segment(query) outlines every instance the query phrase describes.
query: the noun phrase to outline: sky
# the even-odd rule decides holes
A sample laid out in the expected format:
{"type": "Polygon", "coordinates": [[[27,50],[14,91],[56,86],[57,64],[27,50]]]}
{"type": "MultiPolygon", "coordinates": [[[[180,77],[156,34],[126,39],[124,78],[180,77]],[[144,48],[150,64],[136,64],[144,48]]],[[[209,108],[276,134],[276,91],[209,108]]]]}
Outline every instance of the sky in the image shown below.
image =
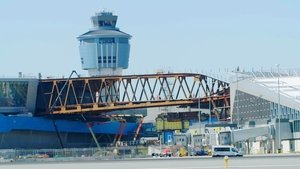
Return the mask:
{"type": "Polygon", "coordinates": [[[67,76],[75,69],[79,74],[86,75],[86,71],[81,70],[80,60],[77,37],[92,28],[90,17],[96,13],[104,10],[112,12],[118,16],[117,26],[120,30],[132,35],[129,68],[123,72],[126,74],[134,74],[153,73],[160,71],[205,73],[213,71],[221,72],[234,70],[238,67],[243,71],[276,69],[275,65],[279,63],[281,69],[289,69],[300,68],[300,0],[209,0],[189,0],[185,1],[161,0],[142,1],[138,0],[88,0],[84,1],[62,0],[41,1],[37,0],[0,0],[0,76],[17,76],[19,72],[31,76],[36,76],[40,72],[43,77],[54,76],[67,76]]]}

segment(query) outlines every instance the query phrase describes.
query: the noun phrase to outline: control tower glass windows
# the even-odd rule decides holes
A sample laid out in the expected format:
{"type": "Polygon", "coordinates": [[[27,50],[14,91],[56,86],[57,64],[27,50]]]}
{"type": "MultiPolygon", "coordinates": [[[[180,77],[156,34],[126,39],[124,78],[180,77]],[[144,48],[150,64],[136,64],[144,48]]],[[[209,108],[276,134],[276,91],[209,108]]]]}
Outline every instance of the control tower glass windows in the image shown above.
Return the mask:
{"type": "Polygon", "coordinates": [[[100,38],[99,41],[99,43],[114,43],[115,42],[114,38],[100,38]]]}
{"type": "Polygon", "coordinates": [[[106,20],[104,21],[99,21],[98,24],[100,26],[115,26],[116,25],[116,21],[106,20]]]}
{"type": "Polygon", "coordinates": [[[98,63],[102,63],[103,60],[103,63],[116,63],[116,56],[106,56],[108,57],[104,56],[102,61],[102,57],[99,56],[98,59],[98,63]]]}
{"type": "Polygon", "coordinates": [[[108,63],[111,63],[111,56],[108,56],[108,63]]]}
{"type": "Polygon", "coordinates": [[[113,56],[113,63],[116,63],[116,56],[113,56]]]}

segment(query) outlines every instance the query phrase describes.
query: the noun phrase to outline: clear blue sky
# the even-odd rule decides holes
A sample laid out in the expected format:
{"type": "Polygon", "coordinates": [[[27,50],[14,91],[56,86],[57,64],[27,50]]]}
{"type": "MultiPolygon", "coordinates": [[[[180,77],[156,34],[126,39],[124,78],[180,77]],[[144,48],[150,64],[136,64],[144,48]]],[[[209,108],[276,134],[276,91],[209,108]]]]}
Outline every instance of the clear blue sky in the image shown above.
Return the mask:
{"type": "Polygon", "coordinates": [[[0,19],[1,23],[0,30],[0,75],[16,76],[20,71],[26,74],[37,75],[39,71],[45,76],[67,76],[72,70],[76,70],[82,74],[87,74],[81,70],[77,37],[92,28],[90,17],[96,12],[106,9],[113,12],[119,16],[117,26],[123,31],[132,35],[129,69],[125,73],[129,74],[152,73],[159,69],[170,70],[177,72],[194,72],[216,70],[233,70],[238,66],[244,70],[261,69],[270,70],[276,63],[280,63],[280,68],[300,68],[300,0],[217,0],[213,1],[201,0],[178,1],[170,0],[153,0],[149,1],[133,0],[129,1],[121,0],[90,0],[84,1],[62,0],[50,0],[46,1],[32,0],[21,1],[17,0],[0,0],[0,19]]]}

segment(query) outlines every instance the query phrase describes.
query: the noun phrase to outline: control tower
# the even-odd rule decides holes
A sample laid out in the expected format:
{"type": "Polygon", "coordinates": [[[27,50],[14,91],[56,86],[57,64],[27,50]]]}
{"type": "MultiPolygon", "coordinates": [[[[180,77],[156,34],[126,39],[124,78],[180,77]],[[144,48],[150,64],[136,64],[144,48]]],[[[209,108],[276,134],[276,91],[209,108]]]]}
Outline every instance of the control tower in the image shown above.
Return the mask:
{"type": "Polygon", "coordinates": [[[129,57],[130,47],[129,40],[132,36],[119,30],[116,26],[117,20],[117,16],[112,14],[111,12],[107,12],[103,11],[90,18],[93,24],[93,28],[89,31],[79,36],[78,39],[80,42],[79,50],[80,50],[81,65],[83,70],[88,70],[89,76],[93,76],[122,75],[122,70],[128,68],[129,57]]]}

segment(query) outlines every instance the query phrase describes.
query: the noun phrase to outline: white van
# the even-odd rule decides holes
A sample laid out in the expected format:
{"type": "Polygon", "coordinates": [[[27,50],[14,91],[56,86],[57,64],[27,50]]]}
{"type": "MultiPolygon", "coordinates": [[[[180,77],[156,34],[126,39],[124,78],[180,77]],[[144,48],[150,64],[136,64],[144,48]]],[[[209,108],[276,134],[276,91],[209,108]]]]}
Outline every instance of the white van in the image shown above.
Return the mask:
{"type": "Polygon", "coordinates": [[[243,156],[243,154],[237,150],[238,149],[232,146],[224,145],[220,145],[218,146],[214,146],[212,150],[212,155],[213,157],[234,156],[239,157],[243,156]]]}

